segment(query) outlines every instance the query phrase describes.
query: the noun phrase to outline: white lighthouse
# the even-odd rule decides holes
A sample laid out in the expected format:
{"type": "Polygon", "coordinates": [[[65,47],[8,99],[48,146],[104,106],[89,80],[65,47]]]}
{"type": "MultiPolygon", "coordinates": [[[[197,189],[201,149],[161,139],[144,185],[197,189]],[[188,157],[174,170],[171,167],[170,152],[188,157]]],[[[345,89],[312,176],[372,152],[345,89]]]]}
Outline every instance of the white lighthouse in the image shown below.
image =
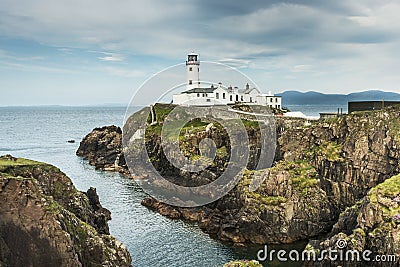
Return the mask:
{"type": "Polygon", "coordinates": [[[186,63],[187,75],[187,90],[188,90],[196,88],[200,88],[199,71],[199,67],[200,63],[199,59],[199,55],[195,53],[189,53],[188,56],[186,63]]]}

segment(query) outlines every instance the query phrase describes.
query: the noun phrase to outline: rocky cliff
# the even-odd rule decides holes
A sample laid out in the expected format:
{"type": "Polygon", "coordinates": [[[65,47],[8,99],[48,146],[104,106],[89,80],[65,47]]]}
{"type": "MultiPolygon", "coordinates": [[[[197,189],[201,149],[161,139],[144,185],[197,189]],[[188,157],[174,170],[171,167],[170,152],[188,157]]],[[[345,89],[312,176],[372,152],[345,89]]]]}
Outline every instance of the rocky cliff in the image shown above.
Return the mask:
{"type": "Polygon", "coordinates": [[[125,246],[109,234],[107,221],[111,219],[111,213],[101,206],[95,188],[91,188],[86,192],[78,191],[67,176],[54,166],[21,158],[16,158],[9,155],[0,157],[0,266],[131,266],[131,258],[125,246]]]}
{"type": "Polygon", "coordinates": [[[307,262],[306,266],[337,266],[339,265],[356,267],[367,266],[400,266],[400,174],[383,182],[370,190],[367,195],[352,206],[347,208],[341,213],[337,222],[328,235],[328,238],[320,240],[312,240],[305,249],[313,251],[321,258],[321,250],[333,250],[342,251],[344,255],[350,251],[358,256],[353,258],[349,257],[342,260],[339,259],[333,260],[325,255],[322,261],[313,261],[307,262]]]}
{"type": "MultiPolygon", "coordinates": [[[[290,243],[330,232],[342,212],[367,195],[368,191],[393,176],[399,173],[400,108],[390,108],[380,111],[355,113],[335,119],[311,122],[297,119],[276,118],[277,146],[273,167],[265,170],[253,171],[259,155],[259,129],[253,120],[243,120],[250,140],[250,160],[243,178],[235,188],[222,198],[201,208],[180,208],[166,205],[151,198],[144,199],[142,204],[172,218],[179,218],[198,222],[202,229],[218,239],[240,243],[290,243]],[[256,191],[250,192],[249,187],[253,174],[267,177],[256,191]]],[[[161,105],[156,108],[158,120],[146,129],[146,147],[153,165],[159,171],[173,182],[187,186],[194,186],[210,182],[224,170],[224,162],[229,159],[230,146],[227,134],[209,121],[194,122],[183,129],[180,141],[180,147],[188,158],[199,156],[199,142],[206,137],[214,140],[217,147],[217,155],[210,167],[200,174],[187,173],[176,169],[167,160],[160,145],[160,135],[163,119],[171,107],[161,105]]],[[[96,144],[96,139],[89,137],[99,134],[92,132],[82,142],[77,154],[90,158],[88,153],[82,153],[89,144],[85,140],[92,139],[96,144]]],[[[104,145],[121,142],[121,133],[109,139],[104,145]]],[[[95,160],[105,153],[91,152],[95,160]]],[[[134,123],[136,114],[131,117],[130,122],[134,123]]]]}

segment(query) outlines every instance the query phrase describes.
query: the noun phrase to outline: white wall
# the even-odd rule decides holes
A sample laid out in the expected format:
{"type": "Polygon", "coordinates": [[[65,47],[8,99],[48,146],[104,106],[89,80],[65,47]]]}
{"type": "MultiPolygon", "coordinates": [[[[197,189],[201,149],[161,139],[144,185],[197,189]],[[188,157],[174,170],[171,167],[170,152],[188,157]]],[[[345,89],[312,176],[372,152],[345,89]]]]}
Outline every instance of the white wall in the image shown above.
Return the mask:
{"type": "Polygon", "coordinates": [[[199,64],[194,62],[188,62],[186,66],[187,74],[187,90],[193,89],[194,88],[198,88],[200,87],[199,74],[199,64]],[[189,84],[189,81],[192,81],[192,84],[189,84]]]}
{"type": "Polygon", "coordinates": [[[261,95],[255,90],[254,90],[248,94],[234,93],[230,93],[222,88],[217,88],[211,93],[184,93],[173,96],[173,103],[179,105],[219,105],[234,104],[236,101],[236,96],[238,96],[238,101],[245,103],[253,103],[259,105],[267,105],[274,108],[282,108],[281,97],[275,96],[265,95],[261,95]],[[222,97],[225,92],[225,99],[222,97]],[[243,102],[241,99],[243,95],[243,102]],[[232,101],[230,100],[232,95],[232,101]]]}

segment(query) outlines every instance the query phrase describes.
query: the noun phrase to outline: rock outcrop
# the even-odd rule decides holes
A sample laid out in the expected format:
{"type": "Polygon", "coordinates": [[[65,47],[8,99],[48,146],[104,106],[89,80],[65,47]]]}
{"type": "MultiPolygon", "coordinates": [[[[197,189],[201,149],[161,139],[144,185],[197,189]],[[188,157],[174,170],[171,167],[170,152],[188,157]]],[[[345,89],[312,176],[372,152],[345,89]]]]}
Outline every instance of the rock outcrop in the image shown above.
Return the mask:
{"type": "Polygon", "coordinates": [[[253,261],[245,260],[234,260],[236,261],[232,261],[223,265],[223,267],[262,267],[262,265],[257,261],[251,260],[253,261]]]}
{"type": "Polygon", "coordinates": [[[14,157],[9,155],[0,157],[0,266],[131,266],[131,258],[125,246],[109,234],[107,221],[111,218],[110,212],[101,206],[95,188],[90,188],[86,193],[78,191],[67,176],[55,167],[47,164],[14,157]]]}
{"type": "Polygon", "coordinates": [[[90,165],[92,165],[99,169],[110,171],[119,171],[124,172],[126,169],[124,158],[122,152],[122,132],[121,128],[114,125],[110,126],[106,126],[101,128],[96,128],[81,141],[78,149],[76,153],[77,155],[88,159],[90,165]]]}
{"type": "MultiPolygon", "coordinates": [[[[180,208],[166,205],[150,198],[143,199],[142,204],[171,218],[196,221],[203,230],[216,238],[237,243],[290,243],[330,232],[334,224],[338,221],[340,213],[361,199],[374,187],[400,172],[399,158],[400,128],[400,108],[395,107],[373,112],[362,112],[327,120],[312,122],[300,119],[276,118],[277,146],[273,168],[259,171],[253,171],[259,157],[259,130],[252,120],[244,120],[249,139],[250,147],[250,159],[244,176],[236,187],[221,199],[200,208],[180,208]],[[255,192],[248,189],[253,177],[257,175],[267,177],[255,192]]],[[[159,106],[155,105],[158,121],[146,129],[146,148],[152,163],[158,171],[174,183],[186,186],[198,186],[214,180],[224,171],[224,163],[229,159],[230,147],[228,135],[216,125],[212,126],[209,121],[196,122],[183,129],[180,141],[180,148],[187,157],[194,158],[199,156],[199,142],[204,138],[212,138],[216,145],[217,153],[214,162],[202,173],[183,172],[173,167],[167,159],[160,144],[160,136],[163,118],[168,114],[168,105],[159,106]]],[[[135,123],[135,113],[127,123],[135,123]]],[[[79,154],[90,159],[90,152],[79,154]]]]}
{"type": "Polygon", "coordinates": [[[346,209],[340,216],[337,222],[325,240],[314,240],[310,242],[306,249],[317,252],[317,256],[321,257],[321,250],[332,250],[343,251],[344,256],[350,251],[354,251],[358,257],[351,257],[333,260],[326,255],[323,261],[310,261],[305,265],[310,266],[339,266],[339,265],[355,267],[368,266],[400,266],[400,174],[387,180],[370,190],[366,196],[354,205],[346,209]]]}

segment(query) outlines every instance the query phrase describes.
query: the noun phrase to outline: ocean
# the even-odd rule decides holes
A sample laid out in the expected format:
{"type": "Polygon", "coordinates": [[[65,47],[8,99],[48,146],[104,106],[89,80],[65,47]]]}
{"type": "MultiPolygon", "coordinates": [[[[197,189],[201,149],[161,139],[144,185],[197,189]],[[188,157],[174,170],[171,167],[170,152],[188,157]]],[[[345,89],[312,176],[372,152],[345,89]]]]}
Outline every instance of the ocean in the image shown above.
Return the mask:
{"type": "MultiPolygon", "coordinates": [[[[134,266],[219,266],[233,259],[256,259],[256,253],[262,246],[237,247],[214,240],[204,233],[194,224],[166,218],[143,207],[140,203],[145,194],[133,181],[117,173],[99,171],[82,159],[74,155],[82,138],[94,128],[107,125],[113,125],[122,126],[125,113],[125,107],[73,107],[51,106],[49,107],[0,107],[0,155],[10,154],[16,157],[23,157],[45,162],[55,165],[68,175],[79,190],[85,191],[91,186],[96,187],[102,204],[112,212],[112,219],[109,223],[111,233],[127,246],[132,256],[134,266]],[[68,140],[75,140],[75,143],[67,143],[68,140]]],[[[305,109],[299,110],[310,116],[319,112],[319,107],[305,109]]],[[[301,266],[301,264],[274,262],[265,266],[301,266]]],[[[288,246],[274,246],[275,249],[301,248],[305,243],[300,243],[288,246]]]]}
{"type": "Polygon", "coordinates": [[[347,113],[348,109],[347,105],[287,105],[284,107],[286,107],[291,111],[299,111],[309,117],[319,117],[319,113],[337,113],[339,108],[339,112],[343,112],[343,114],[347,113]]]}

